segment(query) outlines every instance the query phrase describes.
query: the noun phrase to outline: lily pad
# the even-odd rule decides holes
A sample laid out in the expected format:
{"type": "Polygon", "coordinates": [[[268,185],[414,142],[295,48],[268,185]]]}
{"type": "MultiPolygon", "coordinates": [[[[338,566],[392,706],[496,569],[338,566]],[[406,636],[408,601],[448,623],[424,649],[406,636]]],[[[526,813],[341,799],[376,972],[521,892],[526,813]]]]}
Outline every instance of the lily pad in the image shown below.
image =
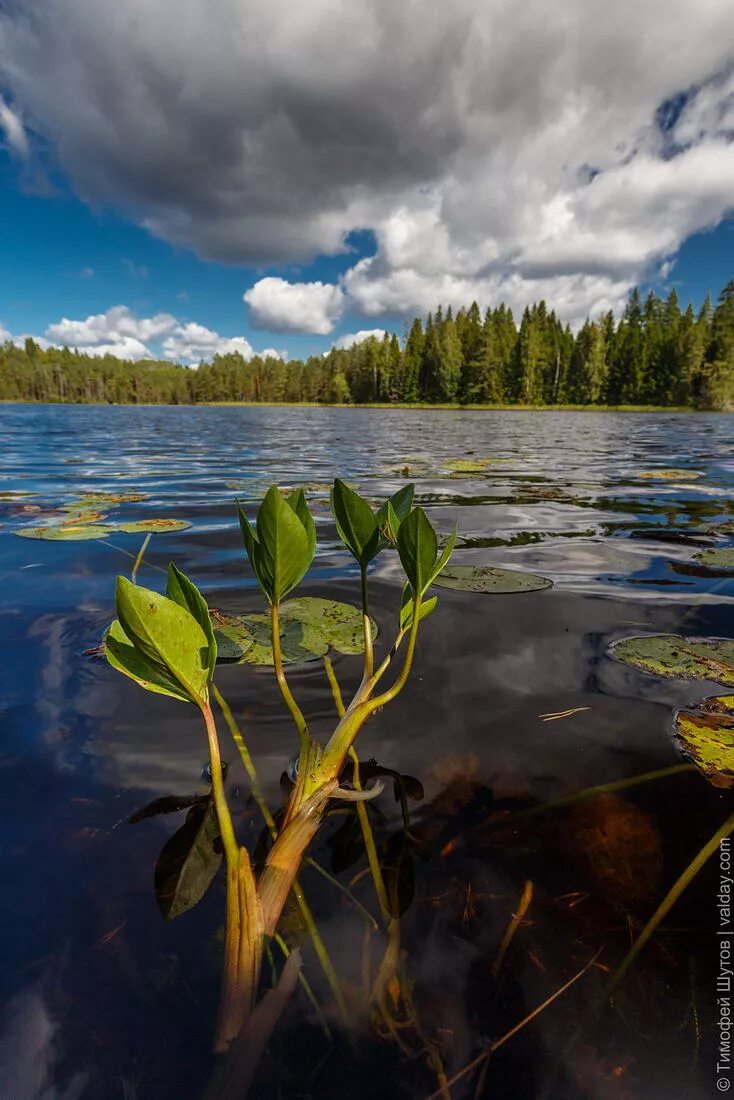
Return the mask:
{"type": "Polygon", "coordinates": [[[508,594],[538,591],[552,587],[553,582],[541,576],[520,571],[486,566],[474,566],[448,565],[432,584],[436,586],[454,590],[493,594],[508,594]]]}
{"type": "Polygon", "coordinates": [[[59,526],[21,528],[13,532],[17,536],[26,538],[56,541],[79,541],[105,538],[110,534],[112,527],[100,525],[78,525],[67,524],[59,526]]]}
{"type": "Polygon", "coordinates": [[[191,526],[191,522],[175,519],[150,519],[138,521],[115,523],[110,525],[113,529],[124,533],[169,532],[184,530],[191,526]]]}
{"type": "Polygon", "coordinates": [[[734,788],[734,713],[731,708],[734,701],[733,696],[720,696],[707,699],[695,710],[679,710],[675,717],[675,739],[680,749],[699,769],[712,785],[721,788],[734,788]]]}
{"type": "Polygon", "coordinates": [[[636,479],[682,481],[696,479],[703,476],[703,472],[690,469],[678,468],[665,468],[663,469],[651,470],[639,472],[635,474],[636,479]]]}
{"type": "Polygon", "coordinates": [[[713,572],[730,572],[734,573],[734,547],[728,547],[726,548],[715,548],[709,549],[696,553],[694,557],[701,567],[709,569],[713,572]]]}
{"type": "Polygon", "coordinates": [[[72,502],[72,507],[77,506],[85,508],[91,505],[113,505],[123,503],[134,503],[143,501],[149,499],[149,494],[134,492],[129,492],[115,493],[102,491],[85,493],[77,502],[72,502]]]}
{"type": "Polygon", "coordinates": [[[617,659],[642,670],[665,678],[708,680],[734,687],[734,640],[721,638],[693,638],[676,635],[659,634],[638,636],[622,639],[612,644],[610,651],[617,659]]]}
{"type": "MultiPolygon", "coordinates": [[[[318,659],[326,655],[330,648],[345,654],[357,654],[363,651],[363,634],[361,610],[353,605],[316,597],[301,597],[285,602],[281,607],[280,617],[282,654],[285,663],[294,663],[318,659]]],[[[211,615],[219,650],[219,659],[256,665],[273,666],[270,614],[253,614],[244,616],[228,615],[217,611],[211,615]]],[[[377,625],[372,621],[373,639],[377,634],[377,625]]]]}
{"type": "Polygon", "coordinates": [[[483,458],[479,459],[461,458],[449,459],[444,462],[445,468],[449,470],[452,476],[463,475],[477,474],[485,472],[489,465],[493,465],[507,463],[508,459],[494,458],[483,458]]]}

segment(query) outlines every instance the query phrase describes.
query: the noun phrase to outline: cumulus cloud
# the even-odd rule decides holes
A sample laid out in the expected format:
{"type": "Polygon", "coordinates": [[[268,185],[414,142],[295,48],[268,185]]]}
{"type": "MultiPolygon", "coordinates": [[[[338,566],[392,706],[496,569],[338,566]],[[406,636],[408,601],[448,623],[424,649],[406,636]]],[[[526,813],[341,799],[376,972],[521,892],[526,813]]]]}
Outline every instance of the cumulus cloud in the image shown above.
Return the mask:
{"type": "Polygon", "coordinates": [[[27,136],[20,116],[0,97],[0,131],[10,151],[23,160],[27,160],[29,153],[29,145],[27,136]]]}
{"type": "Polygon", "coordinates": [[[221,336],[215,331],[195,322],[187,322],[176,327],[173,333],[162,342],[165,357],[181,362],[196,363],[210,358],[217,354],[237,352],[247,359],[251,358],[254,353],[252,346],[244,337],[225,338],[221,336]]]}
{"type": "Polygon", "coordinates": [[[344,294],[338,286],[317,281],[291,283],[279,277],[266,277],[255,283],[244,295],[245,302],[249,305],[252,323],[257,327],[279,332],[294,331],[325,335],[331,332],[344,307],[344,294]]]}
{"type": "Polygon", "coordinates": [[[144,342],[159,338],[173,329],[176,325],[176,319],[170,314],[160,313],[148,318],[139,318],[134,315],[128,306],[118,305],[109,309],[104,313],[89,316],[84,320],[73,320],[66,318],[47,327],[45,335],[52,343],[81,348],[94,345],[107,344],[118,344],[122,346],[132,341],[137,342],[142,348],[144,342]]]}
{"type": "Polygon", "coordinates": [[[375,316],[388,309],[407,313],[443,302],[508,300],[517,307],[542,294],[569,320],[623,301],[629,286],[672,257],[688,234],[712,227],[734,207],[734,27],[729,0],[617,0],[568,0],[549,17],[544,0],[508,5],[505,0],[458,0],[442,7],[425,0],[312,0],[294,15],[290,0],[224,0],[212,21],[207,0],[124,0],[113,6],[90,0],[15,0],[0,7],[0,81],[13,97],[13,119],[22,118],[56,150],[61,164],[84,199],[120,205],[157,236],[211,259],[266,265],[347,251],[350,231],[372,229],[377,254],[356,264],[334,285],[263,278],[246,295],[256,325],[326,334],[346,311],[375,316]]]}
{"type": "Polygon", "coordinates": [[[347,349],[368,339],[374,337],[381,340],[386,335],[386,330],[378,328],[363,330],[353,333],[348,333],[341,336],[333,343],[332,347],[338,349],[347,349]]]}

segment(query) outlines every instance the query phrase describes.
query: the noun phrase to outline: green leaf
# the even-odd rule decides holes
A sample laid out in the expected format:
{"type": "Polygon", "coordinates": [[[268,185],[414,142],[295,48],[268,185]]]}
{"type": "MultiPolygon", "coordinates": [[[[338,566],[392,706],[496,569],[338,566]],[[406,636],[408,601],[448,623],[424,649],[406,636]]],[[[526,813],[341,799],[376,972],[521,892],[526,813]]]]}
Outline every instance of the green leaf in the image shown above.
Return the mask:
{"type": "MultiPolygon", "coordinates": [[[[361,609],[352,605],[317,597],[300,597],[282,603],[280,611],[280,633],[284,663],[302,662],[324,657],[330,648],[344,654],[357,654],[363,651],[364,639],[361,609]]],[[[213,619],[220,660],[234,660],[248,664],[273,666],[270,614],[253,614],[244,616],[228,615],[218,611],[213,619]]],[[[377,625],[371,620],[373,638],[377,637],[377,625]]]]}
{"type": "Polygon", "coordinates": [[[185,702],[192,701],[178,683],[157,663],[152,662],[136,649],[119,622],[115,619],[106,633],[104,641],[104,650],[107,661],[114,668],[136,682],[140,686],[149,691],[166,695],[185,702]]]}
{"type": "Polygon", "coordinates": [[[435,586],[458,591],[493,594],[508,594],[534,592],[552,587],[552,581],[544,577],[524,572],[486,566],[472,566],[452,565],[443,569],[440,575],[435,576],[432,582],[435,586]]]}
{"type": "Polygon", "coordinates": [[[202,802],[198,802],[189,810],[183,826],[169,838],[161,852],[156,865],[154,878],[157,901],[165,920],[171,920],[193,908],[205,894],[222,863],[222,854],[219,828],[212,797],[202,802]]]}
{"type": "Polygon", "coordinates": [[[191,527],[191,523],[183,520],[160,518],[129,522],[116,522],[109,525],[112,529],[125,533],[162,533],[180,531],[191,527]]]}
{"type": "MultiPolygon", "coordinates": [[[[406,630],[410,629],[413,619],[413,606],[414,600],[411,586],[406,584],[403,588],[399,617],[400,630],[406,630]]],[[[438,601],[438,597],[432,597],[421,602],[419,614],[419,623],[423,621],[435,608],[438,601]]]]}
{"type": "Polygon", "coordinates": [[[434,583],[436,579],[444,570],[455,548],[458,535],[458,526],[455,525],[440,556],[439,557],[431,574],[427,587],[434,583]]]}
{"type": "Polygon", "coordinates": [[[415,508],[400,525],[397,538],[397,548],[406,576],[415,592],[422,594],[428,585],[436,563],[438,545],[436,534],[422,508],[415,508]]]}
{"type": "Polygon", "coordinates": [[[337,478],[334,482],[331,498],[332,511],[335,519],[338,534],[342,541],[359,563],[364,566],[375,556],[379,549],[380,535],[378,520],[368,503],[341,480],[337,478]]]}
{"type": "Polygon", "coordinates": [[[217,647],[207,603],[193,582],[175,566],[171,561],[168,567],[168,578],[166,592],[166,596],[185,609],[191,614],[201,627],[207,639],[208,647],[208,658],[209,682],[212,679],[217,659],[217,647]]]}
{"type": "Polygon", "coordinates": [[[721,638],[700,638],[659,634],[628,637],[613,643],[609,650],[615,658],[644,671],[667,678],[707,680],[734,687],[734,640],[721,638]]]}
{"type": "Polygon", "coordinates": [[[124,577],[117,577],[116,604],[118,618],[123,629],[132,644],[151,664],[173,680],[190,700],[198,704],[207,698],[210,646],[208,637],[194,616],[186,609],[167,597],[132,583],[124,577]]]}
{"type": "Polygon", "coordinates": [[[721,788],[734,788],[734,699],[731,695],[706,698],[695,710],[679,710],[675,717],[675,739],[679,747],[692,761],[713,786],[721,788]]]}
{"type": "Polygon", "coordinates": [[[381,541],[381,548],[390,544],[395,544],[400,524],[407,516],[412,509],[414,497],[414,484],[409,484],[400,489],[381,505],[376,514],[377,521],[382,534],[381,541]]]}
{"type": "Polygon", "coordinates": [[[309,534],[299,516],[283,497],[276,486],[272,486],[268,491],[259,509],[257,520],[257,545],[254,549],[257,562],[257,575],[266,596],[271,603],[279,603],[303,578],[313,559],[313,553],[309,534]]]}
{"type": "Polygon", "coordinates": [[[694,555],[694,559],[704,568],[714,573],[725,573],[734,572],[734,548],[730,547],[724,548],[716,548],[704,550],[699,552],[694,555]]]}
{"type": "Polygon", "coordinates": [[[297,489],[287,498],[287,502],[297,516],[301,521],[307,536],[310,559],[309,564],[313,559],[316,549],[316,530],[314,521],[306,500],[304,489],[302,487],[297,489]]]}
{"type": "Polygon", "coordinates": [[[112,532],[113,528],[107,525],[77,524],[66,524],[62,526],[31,527],[18,529],[12,533],[18,536],[26,538],[56,541],[79,541],[105,538],[112,532]]]}

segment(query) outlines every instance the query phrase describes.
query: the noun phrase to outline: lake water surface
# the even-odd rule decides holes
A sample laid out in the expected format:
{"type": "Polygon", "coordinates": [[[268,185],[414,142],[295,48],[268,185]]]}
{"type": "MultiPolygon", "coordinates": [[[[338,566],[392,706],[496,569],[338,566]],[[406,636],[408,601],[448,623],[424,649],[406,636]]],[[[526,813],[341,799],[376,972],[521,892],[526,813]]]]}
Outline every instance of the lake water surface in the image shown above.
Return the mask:
{"type": "MultiPolygon", "coordinates": [[[[261,408],[119,408],[0,405],[0,775],[2,898],[0,905],[0,1095],[11,1100],[192,1100],[202,1095],[211,1067],[209,1047],[217,996],[223,895],[221,879],[196,909],[167,925],[157,910],[152,873],[161,846],[183,820],[179,814],[127,825],[129,815],[154,797],[200,791],[207,748],[195,714],[173,700],[145,694],[91,654],[113,614],[114,577],[129,572],[143,536],[117,532],[100,541],[57,542],[15,537],[23,528],[59,521],[59,509],[87,493],[145,494],[145,499],[108,507],[112,519],[181,518],[188,530],[153,536],[137,580],[161,589],[170,558],[199,585],[211,606],[234,612],[263,609],[240,543],[234,501],[255,502],[269,484],[305,485],[317,519],[320,552],[300,593],[359,601],[358,574],[335,537],[324,485],[338,475],[379,499],[410,479],[437,528],[460,527],[459,562],[532,570],[553,580],[553,589],[523,596],[472,595],[444,590],[420,637],[415,673],[404,693],[369,724],[359,739],[360,756],[421,779],[426,798],[413,806],[413,824],[423,843],[414,863],[415,894],[401,921],[401,948],[424,1038],[440,1042],[450,1076],[531,1012],[601,950],[598,962],[582,980],[494,1055],[481,1082],[475,1072],[452,1089],[452,1097],[572,1100],[698,1100],[714,1095],[713,1021],[716,1004],[712,960],[717,871],[713,860],[668,917],[602,1021],[568,1046],[601,984],[687,863],[732,810],[730,796],[688,771],[536,819],[533,828],[496,831],[485,826],[494,809],[529,805],[681,762],[670,739],[673,709],[715,692],[711,684],[656,679],[608,657],[610,641],[649,631],[734,637],[734,581],[690,572],[694,551],[734,539],[734,416],[718,415],[261,408]],[[497,946],[529,880],[533,901],[499,969],[497,946]],[[481,474],[452,473],[453,459],[493,459],[481,474]],[[549,722],[540,716],[576,709],[575,714],[549,722]]],[[[304,945],[305,971],[332,1027],[331,1043],[300,989],[264,1061],[252,1095],[262,1099],[427,1098],[438,1086],[414,1029],[401,1045],[369,1028],[363,984],[367,942],[374,967],[385,945],[346,896],[308,870],[303,882],[355,1014],[351,1036],[342,1029],[311,951],[304,945]]],[[[280,805],[280,777],[296,747],[268,670],[229,664],[216,679],[246,731],[272,805],[280,805]]],[[[323,665],[317,661],[292,668],[291,683],[318,736],[326,736],[334,717],[323,665]]],[[[391,634],[401,587],[395,561],[384,553],[371,575],[373,608],[383,646],[391,634]]],[[[253,847],[261,830],[237,756],[222,727],[230,793],[242,837],[253,847]]],[[[339,880],[375,912],[363,859],[339,871],[339,880]]],[[[400,828],[400,809],[389,788],[379,801],[385,835],[400,828]]],[[[337,818],[311,853],[327,866],[335,859],[337,818]]],[[[346,688],[359,681],[360,659],[337,655],[334,665],[346,688]]]]}

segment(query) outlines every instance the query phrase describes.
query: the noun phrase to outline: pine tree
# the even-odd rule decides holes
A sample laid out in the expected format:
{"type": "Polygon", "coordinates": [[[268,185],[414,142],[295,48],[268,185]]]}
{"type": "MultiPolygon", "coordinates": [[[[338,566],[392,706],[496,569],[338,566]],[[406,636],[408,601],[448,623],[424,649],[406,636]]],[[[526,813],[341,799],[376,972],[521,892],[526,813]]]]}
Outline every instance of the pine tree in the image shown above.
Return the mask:
{"type": "Polygon", "coordinates": [[[730,281],[720,295],[717,306],[711,319],[710,338],[706,353],[699,404],[702,408],[725,410],[734,409],[734,281],[730,281]]]}

